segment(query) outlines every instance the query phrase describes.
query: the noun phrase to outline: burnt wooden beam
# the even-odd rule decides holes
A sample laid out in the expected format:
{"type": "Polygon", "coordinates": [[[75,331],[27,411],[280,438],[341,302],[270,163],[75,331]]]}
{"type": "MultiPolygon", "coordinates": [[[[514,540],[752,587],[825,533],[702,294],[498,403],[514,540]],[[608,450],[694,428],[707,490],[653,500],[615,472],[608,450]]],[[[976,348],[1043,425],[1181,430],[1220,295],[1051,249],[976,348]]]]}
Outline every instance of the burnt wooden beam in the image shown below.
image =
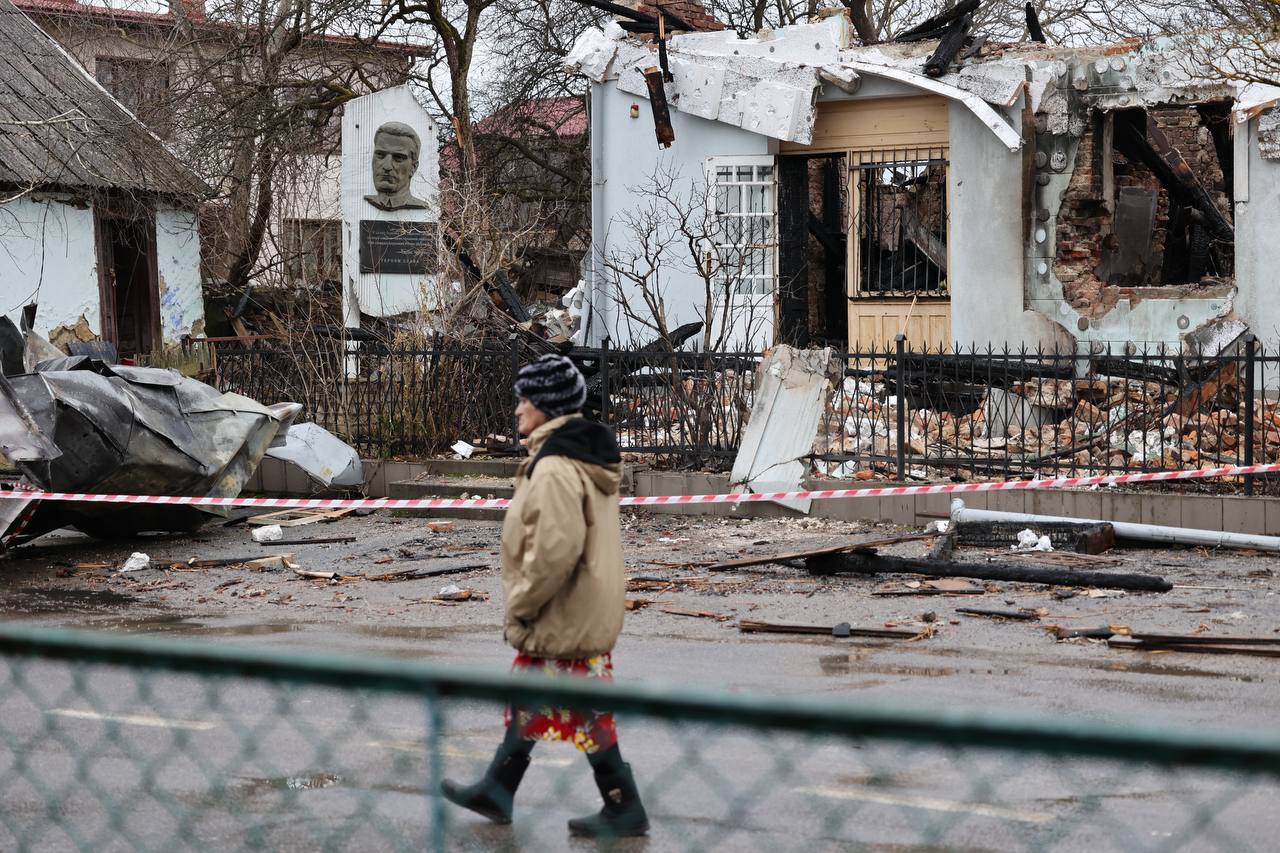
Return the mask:
{"type": "Polygon", "coordinates": [[[1231,223],[1217,207],[1210,196],[1180,152],[1171,144],[1149,115],[1144,115],[1142,120],[1132,116],[1122,123],[1117,121],[1115,142],[1117,147],[1126,158],[1146,165],[1167,190],[1178,200],[1202,214],[1206,225],[1216,238],[1230,241],[1234,239],[1234,230],[1231,223]]]}
{"type": "Polygon", "coordinates": [[[833,239],[825,224],[816,216],[810,212],[808,216],[808,233],[814,237],[821,245],[828,256],[836,256],[843,252],[844,248],[833,239]]]}
{"type": "Polygon", "coordinates": [[[1232,210],[1234,210],[1234,147],[1232,142],[1230,125],[1231,104],[1227,102],[1214,102],[1206,104],[1200,104],[1196,106],[1202,125],[1209,131],[1223,178],[1223,189],[1232,210]]]}
{"type": "Polygon", "coordinates": [[[662,148],[669,148],[673,144],[675,137],[664,87],[663,74],[659,67],[649,67],[643,71],[649,95],[649,99],[655,124],[655,133],[657,141],[662,148]]]}
{"type": "MultiPolygon", "coordinates": [[[[575,0],[580,4],[613,14],[634,22],[650,24],[657,28],[657,17],[636,10],[607,0],[575,0]]],[[[656,7],[660,8],[668,27],[685,31],[693,31],[697,29],[680,17],[655,3],[656,7]]]]}
{"type": "Polygon", "coordinates": [[[494,274],[490,283],[491,292],[497,296],[504,310],[518,323],[529,321],[532,316],[510,283],[505,271],[497,270],[494,274]]]}
{"type": "MultiPolygon", "coordinates": [[[[674,352],[699,333],[703,327],[703,322],[695,321],[671,330],[665,338],[661,336],[628,352],[634,352],[639,357],[632,359],[626,358],[624,353],[615,350],[610,353],[608,376],[610,385],[610,392],[625,386],[630,375],[642,367],[655,365],[654,359],[645,356],[653,353],[674,352]]],[[[600,411],[604,397],[604,376],[598,365],[602,351],[594,348],[577,347],[570,351],[570,355],[582,368],[581,361],[593,356],[597,359],[597,366],[587,384],[587,407],[594,411],[600,411]]]]}
{"type": "Polygon", "coordinates": [[[652,22],[648,21],[624,21],[617,22],[622,30],[629,33],[638,34],[657,34],[658,30],[658,25],[656,21],[652,22]]]}
{"type": "Polygon", "coordinates": [[[1191,197],[1193,206],[1205,215],[1209,227],[1219,238],[1229,240],[1234,238],[1233,225],[1218,208],[1197,175],[1176,147],[1172,145],[1152,117],[1148,114],[1146,122],[1146,136],[1152,148],[1166,165],[1187,194],[1191,197]]]}
{"type": "Polygon", "coordinates": [[[667,82],[674,82],[674,76],[670,70],[666,39],[666,32],[662,21],[660,20],[656,39],[658,47],[659,63],[662,74],[662,79],[667,82]]]}
{"type": "Polygon", "coordinates": [[[955,19],[947,28],[938,46],[930,57],[926,61],[924,67],[925,74],[930,77],[940,77],[944,75],[964,45],[965,38],[972,21],[972,15],[966,14],[955,19]]]}
{"type": "Polygon", "coordinates": [[[907,41],[920,40],[948,27],[957,20],[976,11],[979,7],[981,0],[964,0],[955,6],[943,11],[900,33],[894,37],[893,41],[907,41]]]}
{"type": "Polygon", "coordinates": [[[1032,3],[1028,0],[1025,4],[1024,10],[1028,34],[1032,42],[1046,43],[1047,39],[1040,23],[1037,11],[1032,3]]]}
{"type": "Polygon", "coordinates": [[[808,301],[809,271],[807,237],[810,214],[809,187],[809,161],[807,157],[778,157],[778,274],[779,342],[801,347],[808,346],[808,301]]]}
{"type": "Polygon", "coordinates": [[[940,577],[955,577],[1068,586],[1089,586],[1142,591],[1167,592],[1173,588],[1171,583],[1159,576],[1141,574],[1091,571],[1022,565],[1006,565],[947,562],[886,556],[861,551],[830,554],[807,558],[805,564],[808,572],[815,575],[904,573],[940,577]]]}

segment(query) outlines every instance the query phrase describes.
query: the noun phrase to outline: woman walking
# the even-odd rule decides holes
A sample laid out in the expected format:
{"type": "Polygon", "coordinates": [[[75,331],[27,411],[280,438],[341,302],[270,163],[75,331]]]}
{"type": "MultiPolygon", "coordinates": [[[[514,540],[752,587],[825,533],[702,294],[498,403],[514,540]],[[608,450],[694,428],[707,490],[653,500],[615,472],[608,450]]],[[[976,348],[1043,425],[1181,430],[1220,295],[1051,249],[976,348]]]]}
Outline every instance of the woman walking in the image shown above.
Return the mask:
{"type": "MultiPolygon", "coordinates": [[[[611,652],[622,627],[625,595],[618,499],[622,468],[617,444],[609,428],[580,416],[587,392],[583,376],[567,357],[549,354],[521,369],[515,384],[519,432],[528,437],[529,458],[519,467],[502,532],[501,561],[505,603],[505,640],[517,650],[513,669],[612,680],[611,652]]],[[[615,837],[645,835],[649,825],[629,765],[621,759],[613,714],[569,709],[508,707],[505,738],[480,782],[465,787],[447,780],[443,784],[444,797],[497,823],[511,822],[514,795],[529,764],[534,745],[538,740],[569,741],[586,754],[604,803],[599,814],[568,821],[571,835],[615,837]]]]}

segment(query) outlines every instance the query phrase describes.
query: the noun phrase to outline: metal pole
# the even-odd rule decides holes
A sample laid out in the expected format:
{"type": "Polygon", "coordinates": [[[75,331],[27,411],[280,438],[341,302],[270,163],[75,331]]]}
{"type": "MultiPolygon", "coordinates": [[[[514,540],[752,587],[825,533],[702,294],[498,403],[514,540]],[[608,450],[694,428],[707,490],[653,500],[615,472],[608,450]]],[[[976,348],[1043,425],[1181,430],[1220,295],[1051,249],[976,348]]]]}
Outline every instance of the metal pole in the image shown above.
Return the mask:
{"type": "MultiPolygon", "coordinates": [[[[520,367],[520,359],[519,340],[516,334],[512,333],[508,338],[509,344],[510,377],[509,388],[514,388],[520,367]]],[[[512,436],[511,441],[512,449],[515,453],[520,454],[520,438],[518,426],[518,417],[512,412],[511,419],[511,426],[512,436]]]]}
{"type": "MultiPolygon", "coordinates": [[[[1253,465],[1255,458],[1254,412],[1255,406],[1255,374],[1256,336],[1250,333],[1245,336],[1245,385],[1244,402],[1245,412],[1244,435],[1244,465],[1253,465]]],[[[1254,496],[1254,475],[1246,475],[1245,480],[1245,496],[1254,496]]]]}
{"type": "Polygon", "coordinates": [[[1212,547],[1240,548],[1280,553],[1280,537],[1237,533],[1203,529],[1174,527],[1100,519],[1079,518],[986,510],[966,507],[961,499],[954,499],[951,504],[950,518],[953,523],[1012,522],[1026,525],[1033,530],[1038,523],[1076,522],[1081,523],[1107,523],[1112,525],[1117,539],[1121,539],[1212,547]]]}
{"type": "Polygon", "coordinates": [[[601,346],[600,374],[601,384],[600,420],[602,424],[609,425],[609,406],[610,398],[609,375],[609,361],[610,337],[606,335],[603,340],[601,346]]]}
{"type": "Polygon", "coordinates": [[[895,384],[897,402],[896,406],[897,468],[897,482],[904,482],[906,474],[905,451],[906,438],[905,399],[904,389],[905,383],[905,335],[900,333],[895,336],[896,351],[895,384]]]}

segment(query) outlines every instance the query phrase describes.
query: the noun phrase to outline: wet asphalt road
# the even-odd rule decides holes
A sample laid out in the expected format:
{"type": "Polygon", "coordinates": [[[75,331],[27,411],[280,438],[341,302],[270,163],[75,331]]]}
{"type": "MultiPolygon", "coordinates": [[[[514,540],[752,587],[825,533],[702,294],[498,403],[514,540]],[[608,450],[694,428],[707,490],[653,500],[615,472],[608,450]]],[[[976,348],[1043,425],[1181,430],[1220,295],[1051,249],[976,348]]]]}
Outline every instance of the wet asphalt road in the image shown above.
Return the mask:
{"type": "MultiPolygon", "coordinates": [[[[443,808],[427,794],[440,773],[466,777],[479,773],[497,740],[501,709],[474,703],[448,703],[436,738],[423,701],[166,677],[141,683],[130,672],[82,672],[78,683],[61,664],[0,663],[0,849],[420,849],[443,831],[452,850],[595,849],[593,844],[566,845],[564,819],[595,809],[586,763],[567,745],[542,744],[521,794],[515,827],[503,829],[443,808]]],[[[1052,599],[1043,588],[1016,585],[972,599],[872,597],[879,580],[807,578],[787,569],[741,572],[706,585],[631,593],[655,602],[631,615],[615,656],[619,679],[799,696],[824,695],[903,707],[987,708],[1121,723],[1135,721],[1275,732],[1276,661],[1261,658],[1135,654],[1084,641],[1057,643],[1034,626],[957,617],[955,606],[1046,606],[1055,624],[1128,624],[1148,629],[1268,634],[1280,626],[1268,559],[1178,552],[1126,554],[1124,571],[1157,567],[1177,583],[1228,588],[1121,597],[1052,599]],[[915,623],[923,610],[934,611],[937,635],[914,642],[739,635],[730,622],[661,612],[667,606],[750,618],[852,624],[915,623]]],[[[654,822],[652,837],[622,850],[766,849],[1000,850],[1273,849],[1275,789],[1217,776],[856,740],[837,743],[627,717],[620,721],[624,752],[635,767],[654,822]]],[[[424,604],[445,581],[497,594],[493,570],[397,583],[329,584],[237,569],[120,575],[80,564],[115,561],[142,547],[156,559],[266,552],[241,530],[218,528],[193,541],[170,539],[111,544],[72,541],[1,566],[6,616],[52,624],[166,634],[222,643],[411,656],[451,665],[504,669],[511,656],[500,640],[499,597],[452,606],[424,604]]],[[[757,522],[721,524],[640,518],[628,529],[630,574],[672,579],[703,576],[696,570],[641,561],[679,562],[738,550],[791,550],[853,533],[848,526],[757,522]]],[[[306,535],[355,533],[356,543],[298,548],[306,567],[398,565],[427,551],[432,565],[491,563],[494,525],[462,525],[452,533],[425,536],[418,520],[373,518],[311,528],[306,535]]]]}

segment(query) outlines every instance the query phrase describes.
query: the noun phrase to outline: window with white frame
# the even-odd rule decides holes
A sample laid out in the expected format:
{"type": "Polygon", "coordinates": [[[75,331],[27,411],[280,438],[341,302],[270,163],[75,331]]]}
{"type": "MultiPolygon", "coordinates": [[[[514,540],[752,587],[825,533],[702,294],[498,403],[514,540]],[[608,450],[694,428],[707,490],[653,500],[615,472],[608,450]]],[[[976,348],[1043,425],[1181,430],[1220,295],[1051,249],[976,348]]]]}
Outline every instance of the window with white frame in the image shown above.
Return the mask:
{"type": "Polygon", "coordinates": [[[772,157],[723,157],[708,161],[709,197],[714,216],[712,260],[716,276],[728,292],[741,296],[771,294],[775,290],[777,241],[776,232],[775,176],[772,157]]]}

